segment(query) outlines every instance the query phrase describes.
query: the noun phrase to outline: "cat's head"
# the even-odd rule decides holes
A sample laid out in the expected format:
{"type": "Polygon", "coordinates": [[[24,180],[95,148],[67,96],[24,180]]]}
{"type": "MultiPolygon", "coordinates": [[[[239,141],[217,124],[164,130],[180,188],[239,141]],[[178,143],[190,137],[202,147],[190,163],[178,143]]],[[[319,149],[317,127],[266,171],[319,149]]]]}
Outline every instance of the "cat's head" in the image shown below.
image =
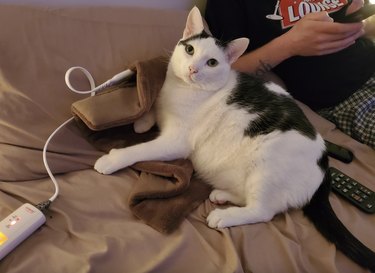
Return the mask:
{"type": "Polygon", "coordinates": [[[245,51],[250,41],[246,38],[240,38],[226,43],[221,42],[210,35],[204,30],[204,22],[198,8],[194,7],[190,12],[188,16],[182,39],[177,44],[172,55],[170,63],[170,68],[176,76],[186,83],[194,87],[205,90],[217,90],[224,86],[228,79],[232,63],[236,61],[245,51]]]}

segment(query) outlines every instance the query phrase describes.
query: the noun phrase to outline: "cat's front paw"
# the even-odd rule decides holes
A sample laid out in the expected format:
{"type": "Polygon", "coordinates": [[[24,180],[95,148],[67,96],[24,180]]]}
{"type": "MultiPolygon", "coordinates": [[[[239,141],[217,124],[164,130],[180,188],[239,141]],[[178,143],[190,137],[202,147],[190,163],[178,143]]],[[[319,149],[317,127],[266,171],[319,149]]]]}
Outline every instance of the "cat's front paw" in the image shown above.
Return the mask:
{"type": "Polygon", "coordinates": [[[97,160],[94,166],[94,169],[98,172],[104,174],[111,174],[121,168],[122,167],[118,165],[118,160],[115,155],[116,151],[114,150],[110,150],[112,151],[108,154],[104,155],[97,160]]]}
{"type": "Polygon", "coordinates": [[[225,228],[231,226],[230,219],[230,215],[227,214],[227,210],[225,209],[214,209],[214,210],[210,212],[206,219],[207,223],[210,228],[225,228]]]}

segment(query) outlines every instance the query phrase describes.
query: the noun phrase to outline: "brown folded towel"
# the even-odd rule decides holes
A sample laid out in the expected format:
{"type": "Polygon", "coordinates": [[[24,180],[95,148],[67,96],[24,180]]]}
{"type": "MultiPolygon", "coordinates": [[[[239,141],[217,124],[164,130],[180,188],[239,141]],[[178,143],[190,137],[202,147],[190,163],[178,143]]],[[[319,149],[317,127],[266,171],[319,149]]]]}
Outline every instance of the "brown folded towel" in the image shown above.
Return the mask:
{"type": "MultiPolygon", "coordinates": [[[[138,134],[134,132],[132,123],[144,113],[150,109],[152,104],[155,100],[164,80],[166,67],[164,58],[157,58],[146,62],[138,62],[132,67],[136,72],[137,93],[133,87],[123,88],[120,93],[130,92],[134,93],[130,97],[123,94],[111,95],[112,91],[77,102],[71,107],[78,125],[84,136],[93,146],[102,151],[107,152],[113,148],[120,148],[151,140],[158,136],[159,132],[156,126],[146,133],[138,134]],[[113,112],[114,107],[126,108],[131,107],[131,111],[123,110],[120,114],[108,115],[113,112]],[[103,99],[104,95],[110,97],[103,99]],[[116,100],[112,105],[111,100],[116,100]],[[94,109],[100,109],[99,113],[94,109]],[[118,124],[127,124],[121,126],[118,124]]],[[[173,161],[163,162],[159,161],[139,162],[131,167],[141,172],[138,180],[129,196],[129,206],[133,214],[158,231],[167,234],[177,229],[186,216],[208,197],[211,188],[193,175],[193,167],[190,161],[185,159],[178,159],[173,161]]]]}
{"type": "Polygon", "coordinates": [[[162,233],[170,233],[177,229],[187,215],[207,198],[211,190],[209,186],[195,177],[192,177],[193,169],[190,161],[181,159],[169,162],[139,162],[132,167],[142,172],[140,179],[130,194],[129,203],[130,208],[135,215],[149,225],[162,233]]]}

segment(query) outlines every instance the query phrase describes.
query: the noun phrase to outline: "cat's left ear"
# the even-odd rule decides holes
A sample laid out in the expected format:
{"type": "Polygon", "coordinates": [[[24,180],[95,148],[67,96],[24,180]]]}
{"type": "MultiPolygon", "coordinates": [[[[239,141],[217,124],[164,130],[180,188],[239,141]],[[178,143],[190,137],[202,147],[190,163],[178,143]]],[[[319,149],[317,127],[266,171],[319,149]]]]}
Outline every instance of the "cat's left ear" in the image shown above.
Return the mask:
{"type": "Polygon", "coordinates": [[[200,11],[195,5],[189,13],[186,24],[183,34],[183,40],[188,38],[194,35],[199,34],[204,30],[204,25],[202,17],[200,11]]]}
{"type": "Polygon", "coordinates": [[[228,60],[230,64],[234,63],[246,50],[249,44],[249,39],[247,38],[239,38],[230,42],[227,46],[225,52],[227,56],[228,60]]]}

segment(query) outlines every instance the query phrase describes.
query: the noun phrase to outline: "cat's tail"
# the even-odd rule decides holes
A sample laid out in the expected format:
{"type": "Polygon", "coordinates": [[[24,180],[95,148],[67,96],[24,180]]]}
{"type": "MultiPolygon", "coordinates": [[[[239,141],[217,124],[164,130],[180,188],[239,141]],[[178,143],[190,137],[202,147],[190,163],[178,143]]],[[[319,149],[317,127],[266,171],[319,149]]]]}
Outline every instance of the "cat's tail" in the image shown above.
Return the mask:
{"type": "Polygon", "coordinates": [[[330,171],[328,170],[321,185],[315,193],[310,202],[303,209],[304,213],[312,222],[318,231],[329,241],[335,244],[336,248],[338,249],[355,262],[361,266],[375,272],[375,253],[364,245],[355,237],[352,234],[337,217],[331,206],[328,198],[330,193],[331,181],[330,171]]]}

